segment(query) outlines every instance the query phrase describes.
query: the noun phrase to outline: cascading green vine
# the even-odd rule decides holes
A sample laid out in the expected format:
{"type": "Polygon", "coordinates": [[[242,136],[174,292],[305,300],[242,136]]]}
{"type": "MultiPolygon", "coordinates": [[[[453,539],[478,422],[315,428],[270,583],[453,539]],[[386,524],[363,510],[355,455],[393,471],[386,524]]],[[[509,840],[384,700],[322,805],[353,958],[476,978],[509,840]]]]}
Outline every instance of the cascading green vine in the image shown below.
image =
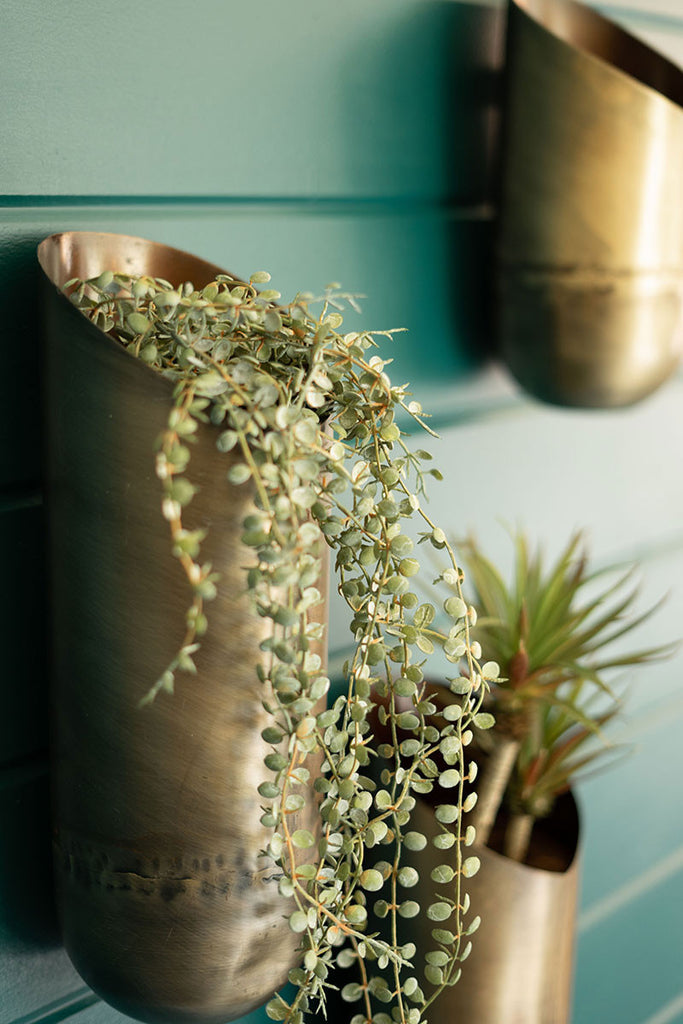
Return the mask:
{"type": "Polygon", "coordinates": [[[270,1018],[300,1024],[306,1010],[324,1009],[333,966],[355,967],[357,980],[344,985],[342,998],[358,1005],[351,1024],[418,1024],[442,988],[455,983],[479,919],[471,916],[463,881],[478,870],[478,858],[467,853],[475,832],[463,824],[463,814],[475,804],[476,793],[465,794],[476,770],[465,754],[475,728],[488,728],[494,720],[479,709],[487,686],[499,673],[495,662],[480,664],[481,650],[469,635],[477,613],[462,599],[462,575],[445,534],[425,510],[425,478],[439,475],[426,451],[409,449],[396,417],[401,410],[425,428],[421,407],[390,381],[375,339],[393,332],[342,332],[341,303],[354,300],[331,285],[319,299],[304,293],[282,306],[278,292],[256,290],[269,276],[255,273],[247,284],[223,274],[202,288],[107,271],[91,281],[70,281],[66,288],[75,304],[100,327],[174,383],[172,407],[155,456],[162,493],[162,513],[170,528],[172,552],[184,569],[191,593],[185,632],[175,657],[141,702],[173,690],[177,671],[194,671],[193,656],[211,619],[206,609],[221,582],[201,557],[202,531],[185,529],[182,514],[196,492],[191,476],[191,448],[199,423],[213,423],[231,485],[252,487],[253,505],[243,524],[242,542],[254,555],[244,581],[255,610],[271,627],[254,659],[271,722],[263,734],[271,778],[258,788],[264,802],[262,822],[272,833],[266,852],[280,873],[279,887],[291,929],[301,937],[302,964],[289,973],[296,992],[290,1003],[277,994],[266,1007],[270,1018]],[[338,587],[352,611],[353,653],[344,667],[345,692],[320,711],[330,684],[316,650],[325,628],[316,620],[323,541],[333,550],[338,587]],[[450,565],[438,576],[455,592],[442,604],[448,629],[435,629],[435,606],[420,601],[410,585],[420,568],[406,524],[422,523],[419,540],[447,554],[450,565]],[[423,907],[410,895],[419,878],[413,858],[429,841],[410,824],[417,798],[431,793],[440,830],[432,842],[444,852],[443,863],[432,872],[433,894],[423,907]],[[427,689],[424,661],[438,646],[454,666],[450,703],[438,710],[427,689]],[[432,948],[418,951],[405,937],[405,922],[422,912],[434,923],[432,948]],[[302,808],[311,783],[319,796],[319,831],[290,827],[291,815],[302,808]]]}

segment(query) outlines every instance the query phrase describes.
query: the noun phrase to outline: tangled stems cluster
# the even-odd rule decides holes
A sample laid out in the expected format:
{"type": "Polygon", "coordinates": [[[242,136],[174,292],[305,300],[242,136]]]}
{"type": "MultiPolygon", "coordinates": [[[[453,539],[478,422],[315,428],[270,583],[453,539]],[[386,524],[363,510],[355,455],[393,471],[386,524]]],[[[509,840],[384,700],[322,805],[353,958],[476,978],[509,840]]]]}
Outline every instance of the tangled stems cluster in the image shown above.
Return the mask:
{"type": "Polygon", "coordinates": [[[465,755],[475,727],[490,727],[493,718],[479,709],[486,689],[499,673],[496,663],[480,664],[481,651],[469,634],[477,615],[461,597],[462,576],[446,536],[424,509],[424,488],[428,453],[408,448],[395,416],[402,409],[423,426],[420,406],[390,382],[373,333],[340,333],[342,295],[331,285],[318,300],[301,293],[288,305],[277,304],[279,293],[255,289],[268,275],[254,275],[247,284],[224,274],[198,291],[190,282],[174,289],[167,281],[105,272],[96,279],[66,285],[74,303],[92,320],[174,384],[172,409],[158,444],[156,466],[174,553],[185,571],[192,595],[185,634],[176,656],[144,700],[173,689],[176,672],[194,670],[193,656],[207,627],[207,607],[220,583],[210,565],[201,563],[202,532],[183,527],[183,512],[196,492],[191,480],[191,446],[200,423],[213,423],[230,485],[252,487],[253,505],[243,524],[242,542],[254,555],[245,582],[255,611],[271,627],[254,659],[271,722],[263,734],[271,778],[260,785],[264,825],[272,831],[266,854],[276,864],[290,928],[301,937],[302,964],[289,973],[296,990],[291,1003],[276,995],[266,1007],[270,1018],[300,1024],[307,1010],[324,1009],[333,966],[355,967],[357,980],[344,986],[342,998],[358,1005],[351,1024],[418,1024],[441,989],[456,982],[479,919],[468,919],[469,901],[462,881],[478,869],[478,858],[467,854],[475,834],[461,819],[477,798],[466,790],[476,771],[465,755]],[[316,619],[324,542],[333,550],[339,590],[352,610],[353,653],[345,667],[346,691],[321,711],[330,684],[315,649],[325,629],[316,619]],[[404,525],[416,519],[423,526],[419,540],[447,554],[450,563],[438,578],[454,590],[443,605],[447,629],[435,629],[436,607],[419,599],[410,586],[420,567],[404,525]],[[439,711],[427,694],[423,663],[438,645],[454,667],[451,702],[439,711]],[[412,855],[431,843],[444,852],[443,863],[433,870],[423,907],[410,894],[419,879],[412,855]],[[411,828],[411,813],[421,795],[432,794],[438,826],[432,840],[411,828]],[[435,924],[431,948],[417,952],[404,923],[422,912],[435,924]],[[318,796],[319,826],[316,832],[290,825],[313,787],[318,796]]]}

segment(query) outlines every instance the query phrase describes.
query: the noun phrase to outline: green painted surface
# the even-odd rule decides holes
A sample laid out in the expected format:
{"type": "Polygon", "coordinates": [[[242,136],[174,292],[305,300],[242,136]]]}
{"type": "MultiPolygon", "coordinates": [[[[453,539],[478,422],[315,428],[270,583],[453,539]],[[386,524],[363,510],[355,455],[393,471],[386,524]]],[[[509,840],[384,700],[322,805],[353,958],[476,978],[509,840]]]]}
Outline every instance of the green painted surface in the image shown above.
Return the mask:
{"type": "MultiPolygon", "coordinates": [[[[6,324],[0,392],[0,533],[4,553],[0,589],[0,642],[5,660],[0,689],[0,932],[0,1024],[122,1024],[127,1020],[85,990],[58,943],[52,907],[46,762],[40,495],[40,310],[35,246],[45,234],[68,229],[109,230],[141,235],[186,249],[242,274],[266,268],[285,296],[298,288],[319,289],[332,278],[365,295],[363,321],[347,320],[349,327],[408,327],[392,346],[394,380],[408,380],[445,429],[443,441],[427,443],[451,481],[435,489],[431,512],[457,535],[473,525],[498,558],[507,543],[497,521],[522,522],[555,549],[575,525],[588,525],[597,560],[646,555],[648,602],[670,589],[673,594],[653,629],[656,643],[679,631],[683,485],[677,454],[683,445],[682,380],[633,410],[608,415],[543,409],[518,397],[501,376],[484,386],[477,370],[489,350],[492,223],[471,207],[490,198],[490,159],[497,109],[500,4],[452,0],[346,0],[342,3],[264,0],[256,7],[225,0],[199,0],[191,10],[174,0],[122,1],[114,8],[99,1],[7,0],[0,13],[1,161],[0,198],[0,313],[6,324]],[[207,28],[199,42],[192,27],[196,18],[207,28]]],[[[584,928],[580,936],[574,1024],[676,1024],[680,1010],[683,890],[679,738],[683,724],[679,656],[634,685],[630,735],[641,747],[631,760],[584,787],[584,928]]],[[[343,615],[335,605],[331,647],[346,643],[343,615]]],[[[680,44],[677,24],[670,23],[666,43],[680,44]]],[[[267,1024],[262,1009],[240,1024],[267,1024]]],[[[346,1024],[348,1015],[335,1013],[331,1024],[346,1024]]]]}
{"type": "Polygon", "coordinates": [[[3,5],[0,134],[4,141],[0,193],[85,195],[192,194],[279,196],[411,196],[479,201],[486,195],[486,150],[500,48],[499,12],[483,4],[440,0],[354,0],[323,4],[301,0],[264,0],[257,6],[220,0],[198,0],[191,8],[165,0],[119,0],[114,10],[102,0],[70,0],[69,4],[34,0],[9,0],[3,5]]]}
{"type": "MultiPolygon", "coordinates": [[[[683,745],[680,740],[683,727],[683,697],[680,693],[680,667],[675,673],[679,680],[678,697],[643,716],[630,714],[628,701],[620,723],[616,723],[611,735],[621,757],[611,770],[600,773],[580,786],[578,794],[583,815],[582,823],[586,842],[582,876],[582,923],[587,928],[609,908],[616,895],[653,871],[674,851],[681,851],[681,864],[683,868],[683,796],[676,781],[683,776],[683,745]],[[665,786],[657,787],[656,780],[670,780],[665,786]]],[[[683,945],[680,949],[683,967],[683,945]]]]}
{"type": "MultiPolygon", "coordinates": [[[[646,1024],[649,1018],[681,992],[683,937],[683,869],[646,893],[640,894],[611,915],[600,925],[581,937],[578,951],[573,1024],[646,1024]]],[[[676,1016],[665,1019],[666,1024],[674,1024],[680,1018],[676,1016]]],[[[636,810],[633,817],[637,821],[640,816],[636,810]]]]}

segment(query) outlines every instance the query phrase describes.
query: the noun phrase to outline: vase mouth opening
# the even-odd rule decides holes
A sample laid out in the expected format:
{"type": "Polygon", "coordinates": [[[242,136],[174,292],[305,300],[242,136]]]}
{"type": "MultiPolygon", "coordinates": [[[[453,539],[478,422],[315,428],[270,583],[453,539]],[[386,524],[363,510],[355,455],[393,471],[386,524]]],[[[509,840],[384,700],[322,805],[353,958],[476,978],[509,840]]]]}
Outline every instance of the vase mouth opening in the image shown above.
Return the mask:
{"type": "Polygon", "coordinates": [[[558,795],[549,814],[536,820],[533,828],[528,853],[522,862],[512,861],[503,851],[504,830],[510,816],[505,811],[499,812],[486,851],[488,856],[513,864],[523,873],[542,871],[551,875],[564,876],[576,869],[580,856],[580,814],[572,790],[558,795]]]}
{"type": "Polygon", "coordinates": [[[132,276],[143,275],[165,279],[175,287],[188,281],[202,288],[218,275],[231,273],[220,267],[176,248],[135,236],[101,232],[67,231],[51,235],[42,241],[37,250],[39,263],[49,280],[61,291],[68,281],[74,278],[86,279],[95,277],[107,270],[132,276]]]}
{"type": "Polygon", "coordinates": [[[607,65],[606,72],[622,72],[683,109],[683,69],[601,14],[577,0],[510,0],[511,8],[520,11],[553,36],[573,49],[607,65]]]}

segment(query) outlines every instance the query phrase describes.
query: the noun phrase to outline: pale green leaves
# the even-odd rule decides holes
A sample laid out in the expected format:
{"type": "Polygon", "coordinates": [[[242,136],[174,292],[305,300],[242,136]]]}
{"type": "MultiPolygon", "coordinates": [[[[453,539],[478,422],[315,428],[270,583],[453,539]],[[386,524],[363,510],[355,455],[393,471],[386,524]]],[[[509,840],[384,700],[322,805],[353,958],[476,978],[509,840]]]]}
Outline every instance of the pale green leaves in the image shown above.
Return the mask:
{"type": "Polygon", "coordinates": [[[365,907],[359,904],[352,904],[344,907],[344,916],[349,923],[356,926],[364,924],[367,918],[367,912],[365,907]]]}
{"type": "Polygon", "coordinates": [[[400,904],[398,908],[398,914],[403,918],[408,919],[416,917],[420,912],[420,905],[415,901],[409,900],[400,904]]]}
{"type": "Polygon", "coordinates": [[[444,901],[437,901],[429,906],[427,909],[427,915],[430,920],[437,922],[442,922],[447,920],[452,916],[454,907],[449,903],[444,901]]]}
{"type": "Polygon", "coordinates": [[[467,605],[461,598],[454,596],[446,599],[444,603],[444,609],[449,616],[454,620],[458,620],[464,617],[467,612],[467,605]]]}
{"type": "Polygon", "coordinates": [[[298,933],[305,931],[308,925],[307,916],[303,911],[297,911],[289,917],[289,926],[293,932],[298,933]]]}
{"type": "Polygon", "coordinates": [[[449,735],[442,740],[439,747],[441,754],[448,765],[453,765],[459,760],[461,749],[461,740],[455,735],[449,735]]]}
{"type": "Polygon", "coordinates": [[[135,334],[140,334],[144,335],[147,331],[151,329],[152,325],[146,316],[140,313],[134,312],[127,316],[126,323],[130,330],[135,334]]]}
{"type": "Polygon", "coordinates": [[[316,841],[314,836],[309,830],[303,829],[297,829],[292,836],[292,841],[295,847],[302,849],[307,849],[313,846],[316,841]]]}
{"type": "Polygon", "coordinates": [[[473,856],[466,859],[463,863],[461,871],[464,877],[469,878],[474,876],[479,871],[480,865],[480,858],[473,856]]]}
{"type": "Polygon", "coordinates": [[[232,450],[238,442],[239,436],[235,430],[224,430],[218,437],[216,441],[216,447],[221,452],[226,453],[232,450]]]}
{"type": "Polygon", "coordinates": [[[411,577],[415,575],[419,572],[420,568],[419,562],[413,558],[408,557],[401,559],[398,568],[399,573],[405,577],[411,577]]]}
{"type": "MultiPolygon", "coordinates": [[[[475,684],[494,673],[489,663],[480,671],[465,631],[473,617],[457,593],[447,599],[448,632],[440,632],[435,603],[420,599],[410,520],[420,523],[431,546],[452,556],[444,531],[429,519],[424,501],[426,452],[407,450],[396,417],[401,409],[420,417],[420,404],[407,401],[405,386],[392,386],[383,353],[371,350],[387,339],[364,331],[340,336],[339,296],[326,292],[321,313],[315,317],[303,292],[290,305],[274,305],[280,294],[254,287],[268,282],[268,274],[256,273],[247,284],[222,274],[198,288],[107,272],[77,292],[77,302],[91,319],[114,332],[128,350],[159,370],[173,384],[172,406],[155,454],[161,505],[172,535],[172,549],[187,577],[192,602],[186,617],[188,636],[154,690],[172,692],[177,670],[195,672],[196,639],[208,628],[204,604],[220,593],[221,579],[200,559],[205,533],[182,523],[188,504],[202,523],[205,491],[193,479],[193,454],[210,438],[224,482],[227,520],[237,500],[250,504],[238,529],[246,590],[260,634],[253,665],[263,688],[262,758],[270,775],[258,785],[261,824],[270,831],[262,852],[276,864],[284,917],[301,941],[301,964],[289,973],[296,992],[289,1003],[277,996],[266,1007],[270,1019],[300,1024],[304,1013],[323,1009],[327,973],[346,935],[353,937],[351,967],[358,956],[368,963],[368,997],[376,1024],[391,1024],[398,1011],[398,993],[402,993],[405,1024],[420,1022],[426,999],[409,963],[417,952],[411,944],[401,947],[377,934],[368,919],[369,900],[378,916],[388,917],[386,935],[398,934],[396,917],[452,918],[449,926],[462,933],[461,909],[447,903],[450,871],[442,864],[432,876],[444,895],[427,910],[409,896],[418,889],[420,854],[428,848],[427,836],[410,825],[418,794],[446,792],[452,803],[438,805],[436,820],[453,828],[433,838],[435,847],[446,850],[459,842],[464,745],[474,721],[486,726],[475,684]],[[339,588],[350,608],[354,650],[344,671],[347,687],[327,710],[321,706],[330,686],[320,657],[326,637],[320,608],[327,585],[322,578],[324,544],[332,549],[339,588]],[[464,655],[462,695],[440,711],[426,683],[423,661],[439,646],[454,662],[464,655]],[[311,820],[312,792],[320,820],[311,820]]],[[[452,980],[451,961],[430,960],[428,968],[452,980]]],[[[366,999],[356,982],[343,988],[344,1000],[366,999]]],[[[460,573],[453,563],[448,571],[459,586],[460,573]]],[[[463,861],[462,874],[473,870],[473,858],[463,861]]]]}
{"type": "Polygon", "coordinates": [[[238,486],[247,482],[250,478],[252,474],[250,467],[242,463],[237,463],[230,468],[227,474],[227,478],[231,484],[238,486]]]}
{"type": "Polygon", "coordinates": [[[416,885],[419,881],[419,874],[415,869],[409,866],[401,868],[398,872],[397,877],[398,884],[404,888],[410,888],[416,885]]]}
{"type": "Polygon", "coordinates": [[[361,887],[368,891],[379,891],[383,887],[384,881],[382,874],[378,871],[373,869],[367,869],[361,873],[359,880],[361,887]]]}
{"type": "Polygon", "coordinates": [[[229,382],[217,371],[207,371],[199,377],[195,387],[198,394],[208,397],[216,397],[227,391],[229,387],[229,382]]]}
{"type": "Polygon", "coordinates": [[[439,785],[443,788],[447,789],[456,787],[459,783],[461,778],[460,772],[455,769],[450,769],[443,772],[439,777],[439,785]]]}
{"type": "Polygon", "coordinates": [[[427,844],[427,838],[422,834],[416,831],[412,831],[405,834],[403,838],[403,842],[406,849],[416,852],[423,850],[427,844]]]}

